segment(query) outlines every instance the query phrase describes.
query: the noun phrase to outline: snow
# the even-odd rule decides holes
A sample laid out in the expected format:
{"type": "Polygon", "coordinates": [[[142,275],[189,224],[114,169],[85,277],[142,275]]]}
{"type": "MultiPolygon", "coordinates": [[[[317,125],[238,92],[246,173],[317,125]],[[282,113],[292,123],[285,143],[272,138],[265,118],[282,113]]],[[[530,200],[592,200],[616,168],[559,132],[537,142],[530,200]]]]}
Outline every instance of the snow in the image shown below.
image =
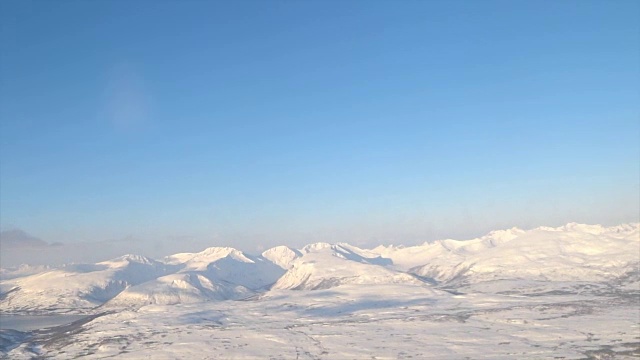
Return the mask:
{"type": "Polygon", "coordinates": [[[388,358],[479,359],[544,358],[630,358],[640,356],[640,224],[627,224],[611,227],[571,223],[564,226],[500,230],[472,240],[442,240],[415,246],[382,246],[366,250],[344,243],[313,243],[298,250],[280,245],[254,257],[233,248],[212,247],[198,253],[179,253],[158,261],[133,254],[94,264],[73,264],[58,268],[26,268],[3,269],[0,284],[0,317],[34,314],[86,314],[70,323],[53,326],[42,323],[36,330],[0,329],[0,354],[15,359],[39,357],[56,358],[92,357],[151,358],[295,358],[299,359],[388,358]]]}
{"type": "Polygon", "coordinates": [[[31,275],[51,270],[51,266],[41,265],[36,265],[36,266],[25,264],[16,267],[8,268],[0,268],[0,280],[8,280],[17,278],[31,275]]]}
{"type": "Polygon", "coordinates": [[[378,257],[372,258],[365,257],[340,244],[332,245],[324,243],[318,243],[306,246],[301,251],[303,255],[293,261],[288,271],[274,284],[273,289],[294,289],[299,290],[328,288],[348,284],[385,284],[406,283],[419,285],[424,283],[413,275],[387,268],[378,264],[382,259],[378,257]]]}
{"type": "Polygon", "coordinates": [[[259,299],[165,306],[149,305],[135,311],[124,310],[99,317],[83,326],[83,331],[47,342],[43,339],[28,341],[11,352],[12,359],[31,358],[34,350],[53,358],[84,356],[95,358],[114,356],[131,359],[144,358],[198,358],[221,359],[298,358],[303,359],[386,358],[455,359],[469,357],[474,359],[553,358],[579,359],[609,350],[622,354],[638,350],[638,307],[631,302],[616,303],[612,298],[589,295],[553,296],[544,298],[472,294],[461,297],[433,291],[421,286],[403,284],[385,285],[368,286],[352,285],[316,291],[274,290],[259,299]]]}
{"type": "Polygon", "coordinates": [[[570,224],[564,227],[555,229],[540,228],[521,233],[517,236],[507,239],[501,238],[498,243],[494,242],[495,238],[487,237],[471,240],[466,244],[456,244],[448,243],[452,249],[447,253],[432,259],[426,264],[412,270],[416,274],[432,277],[440,281],[447,281],[457,277],[465,277],[467,281],[475,282],[502,278],[525,278],[556,281],[577,280],[605,281],[620,276],[640,262],[639,254],[638,227],[630,228],[621,232],[619,227],[608,229],[592,226],[579,226],[575,224],[570,224]]]}
{"type": "Polygon", "coordinates": [[[151,304],[162,304],[166,305],[207,301],[216,301],[245,298],[254,295],[255,291],[265,288],[275,282],[285,271],[280,267],[261,257],[253,257],[233,248],[212,247],[198,253],[186,253],[178,254],[165,258],[166,263],[171,265],[178,270],[174,273],[126,289],[108,303],[106,307],[123,306],[133,307],[151,304]]]}
{"type": "Polygon", "coordinates": [[[246,262],[248,263],[253,262],[241,252],[233,248],[227,247],[210,247],[199,253],[181,253],[166,257],[165,262],[172,265],[181,264],[189,269],[199,271],[204,271],[210,263],[226,257],[229,257],[241,262],[246,262]]]}
{"type": "Polygon", "coordinates": [[[222,300],[242,298],[252,295],[252,291],[240,285],[234,284],[229,284],[225,282],[219,283],[215,283],[203,275],[193,272],[187,273],[180,273],[164,276],[148,282],[127,288],[106,304],[105,307],[109,308],[118,307],[138,307],[150,304],[157,304],[168,305],[201,302],[211,300],[222,300]]]}
{"type": "Polygon", "coordinates": [[[42,312],[58,311],[63,312],[81,312],[89,310],[104,303],[114,297],[129,286],[149,281],[165,274],[168,270],[166,265],[151,259],[140,256],[125,255],[121,257],[107,261],[94,264],[72,264],[61,268],[34,274],[3,282],[2,289],[9,288],[17,290],[9,292],[0,304],[0,311],[14,313],[19,311],[42,312]]]}
{"type": "Polygon", "coordinates": [[[267,250],[262,253],[262,257],[272,262],[277,265],[286,270],[290,268],[293,261],[302,255],[301,251],[285,246],[278,246],[267,250]]]}

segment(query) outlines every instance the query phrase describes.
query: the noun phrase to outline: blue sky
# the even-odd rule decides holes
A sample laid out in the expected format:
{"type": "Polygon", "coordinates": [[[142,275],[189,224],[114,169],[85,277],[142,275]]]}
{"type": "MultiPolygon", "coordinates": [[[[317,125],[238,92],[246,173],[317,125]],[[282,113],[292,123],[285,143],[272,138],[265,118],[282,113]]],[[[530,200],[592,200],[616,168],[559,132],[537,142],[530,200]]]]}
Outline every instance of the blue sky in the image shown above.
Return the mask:
{"type": "Polygon", "coordinates": [[[104,241],[134,238],[147,244],[166,241],[192,246],[230,245],[249,250],[283,243],[298,245],[313,241],[347,241],[355,243],[412,243],[446,237],[473,237],[495,228],[559,225],[570,221],[611,224],[638,220],[640,193],[640,4],[636,1],[369,1],[186,1],[56,1],[3,1],[0,5],[2,31],[0,35],[0,217],[2,228],[18,228],[50,242],[104,241]]]}

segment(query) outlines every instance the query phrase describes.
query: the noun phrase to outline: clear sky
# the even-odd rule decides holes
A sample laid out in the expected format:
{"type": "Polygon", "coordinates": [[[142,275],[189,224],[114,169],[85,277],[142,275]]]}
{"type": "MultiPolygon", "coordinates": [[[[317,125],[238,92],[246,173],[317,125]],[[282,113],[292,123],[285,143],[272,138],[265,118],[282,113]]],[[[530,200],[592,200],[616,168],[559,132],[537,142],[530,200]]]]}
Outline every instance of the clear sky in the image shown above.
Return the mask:
{"type": "Polygon", "coordinates": [[[30,1],[0,1],[0,216],[2,229],[21,229],[48,242],[135,241],[146,246],[163,243],[160,250],[221,245],[253,250],[278,244],[300,245],[314,241],[346,241],[356,244],[413,243],[447,237],[470,238],[495,228],[557,226],[570,221],[609,224],[638,221],[640,192],[640,1],[30,1]]]}

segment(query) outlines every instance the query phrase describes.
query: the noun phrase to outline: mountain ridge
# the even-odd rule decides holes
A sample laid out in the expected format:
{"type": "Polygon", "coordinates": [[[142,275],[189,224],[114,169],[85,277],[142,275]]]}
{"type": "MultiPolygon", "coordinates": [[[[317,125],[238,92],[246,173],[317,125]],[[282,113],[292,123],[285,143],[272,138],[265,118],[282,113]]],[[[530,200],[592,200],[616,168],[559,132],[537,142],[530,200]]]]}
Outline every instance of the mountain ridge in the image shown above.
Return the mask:
{"type": "Polygon", "coordinates": [[[195,253],[177,253],[158,260],[142,256],[129,254],[93,264],[71,264],[60,267],[41,268],[25,266],[0,271],[0,311],[89,311],[99,306],[144,306],[150,304],[175,304],[208,301],[237,300],[272,290],[316,290],[349,285],[400,284],[429,288],[434,286],[459,289],[497,281],[593,282],[618,281],[631,288],[638,284],[640,263],[640,223],[632,223],[608,227],[573,223],[557,227],[539,227],[528,231],[517,228],[492,231],[483,236],[468,240],[439,240],[414,246],[382,245],[369,250],[345,243],[318,242],[296,249],[285,246],[278,246],[265,250],[261,255],[250,255],[232,247],[210,247],[195,253]]]}

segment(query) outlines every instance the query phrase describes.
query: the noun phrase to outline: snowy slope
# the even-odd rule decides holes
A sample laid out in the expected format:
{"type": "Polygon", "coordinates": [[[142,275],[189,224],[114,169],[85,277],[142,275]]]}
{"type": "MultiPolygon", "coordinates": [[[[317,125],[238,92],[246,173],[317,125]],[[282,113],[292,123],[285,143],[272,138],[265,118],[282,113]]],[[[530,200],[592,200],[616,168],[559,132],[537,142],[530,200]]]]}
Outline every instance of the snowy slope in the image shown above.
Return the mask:
{"type": "Polygon", "coordinates": [[[482,237],[470,240],[457,240],[447,239],[424,243],[423,245],[407,247],[394,245],[386,246],[380,246],[368,251],[370,256],[377,255],[391,260],[396,268],[406,270],[440,259],[449,264],[454,265],[459,262],[464,260],[469,255],[482,252],[513,239],[525,233],[525,231],[517,228],[511,228],[513,229],[493,231],[482,237]]]}
{"type": "Polygon", "coordinates": [[[192,271],[200,273],[213,281],[225,281],[241,285],[251,289],[258,289],[270,285],[276,281],[284,272],[279,266],[261,257],[257,257],[246,254],[236,249],[227,247],[212,247],[198,253],[186,253],[173,255],[165,258],[165,262],[169,264],[180,266],[181,268],[180,272],[185,272],[192,271]]]}
{"type": "Polygon", "coordinates": [[[88,358],[93,359],[204,359],[437,359],[637,359],[640,354],[638,339],[638,321],[640,313],[636,298],[624,295],[595,297],[589,294],[549,295],[532,297],[488,294],[453,295],[426,287],[406,284],[348,285],[323,290],[307,291],[274,290],[246,301],[220,301],[175,306],[151,305],[136,309],[122,309],[98,314],[92,319],[40,331],[34,337],[22,332],[0,332],[0,341],[7,341],[9,346],[0,349],[0,358],[17,359],[45,358],[50,359],[88,358]]]}
{"type": "Polygon", "coordinates": [[[191,270],[200,271],[206,270],[207,266],[213,262],[228,257],[243,262],[252,262],[245,254],[238,250],[230,247],[210,247],[200,252],[194,253],[180,253],[165,257],[164,262],[168,264],[181,265],[191,270]]]}
{"type": "Polygon", "coordinates": [[[373,252],[389,258],[399,267],[406,268],[418,275],[436,279],[441,282],[454,282],[465,283],[505,279],[522,279],[552,281],[589,281],[596,282],[620,278],[636,271],[640,260],[639,224],[635,224],[607,227],[571,223],[558,228],[542,227],[527,231],[519,229],[492,232],[480,238],[464,241],[444,240],[409,248],[377,247],[373,252]]]}
{"type": "Polygon", "coordinates": [[[14,279],[48,271],[53,269],[52,267],[44,265],[33,265],[23,264],[17,267],[5,268],[0,268],[0,280],[7,280],[14,279]]]}
{"type": "Polygon", "coordinates": [[[147,304],[171,304],[244,298],[273,284],[284,272],[282,268],[261,257],[252,257],[232,248],[219,248],[213,247],[198,253],[185,253],[173,255],[160,262],[142,256],[128,255],[111,260],[94,264],[75,264],[65,266],[59,269],[28,275],[34,269],[25,267],[7,273],[12,278],[0,282],[0,310],[6,312],[29,311],[86,311],[108,302],[108,306],[139,306],[147,304]]]}
{"type": "Polygon", "coordinates": [[[307,290],[324,289],[347,284],[415,284],[420,285],[424,283],[414,276],[386,268],[381,264],[388,264],[381,257],[370,258],[365,257],[353,251],[352,247],[341,244],[315,243],[306,246],[300,251],[303,255],[293,261],[288,270],[271,289],[284,289],[307,290]]]}
{"type": "Polygon", "coordinates": [[[426,358],[531,359],[637,358],[640,354],[638,327],[640,284],[640,224],[609,226],[570,224],[557,228],[543,227],[531,230],[511,229],[492,232],[482,237],[465,241],[443,240],[412,247],[392,246],[363,249],[347,244],[314,243],[297,250],[282,246],[267,250],[260,256],[251,256],[231,248],[210,248],[201,252],[171,255],[162,262],[131,255],[96,264],[71,265],[34,274],[31,267],[2,271],[7,277],[0,282],[0,317],[14,311],[13,321],[38,321],[38,316],[24,316],[27,311],[65,312],[78,307],[92,315],[63,325],[26,332],[11,328],[0,328],[0,357],[14,359],[95,357],[150,358],[303,358],[326,359],[359,358],[426,358]],[[424,283],[427,277],[439,281],[434,285],[424,283]]]}
{"type": "Polygon", "coordinates": [[[151,304],[161,304],[165,305],[206,301],[238,299],[245,298],[275,282],[285,271],[271,262],[260,257],[253,257],[233,248],[223,247],[212,247],[198,253],[186,253],[176,254],[165,258],[165,262],[180,269],[175,273],[158,278],[126,289],[108,303],[108,306],[139,306],[151,304]]]}
{"type": "Polygon", "coordinates": [[[290,268],[294,260],[302,256],[302,253],[298,250],[285,246],[278,246],[267,250],[262,253],[261,256],[277,265],[286,270],[290,268]]]}
{"type": "Polygon", "coordinates": [[[128,288],[120,293],[106,304],[107,308],[116,307],[137,307],[150,304],[170,305],[187,303],[191,303],[215,300],[224,300],[244,298],[253,295],[253,291],[243,286],[222,281],[215,282],[203,275],[197,272],[184,272],[169,275],[128,288]]]}
{"type": "Polygon", "coordinates": [[[167,265],[145,257],[133,255],[126,255],[121,257],[107,261],[94,264],[83,264],[69,265],[62,268],[19,278],[9,282],[13,290],[0,303],[0,310],[7,312],[14,312],[23,310],[52,311],[61,309],[86,310],[93,308],[107,301],[115,296],[128,286],[139,284],[165,274],[168,270],[167,265]]]}
{"type": "Polygon", "coordinates": [[[363,249],[344,243],[314,243],[297,250],[282,246],[267,250],[260,256],[251,256],[230,247],[212,247],[201,252],[176,254],[159,261],[140,256],[130,255],[99,263],[70,265],[55,269],[26,267],[2,270],[4,279],[0,281],[0,312],[30,311],[85,311],[108,302],[108,306],[139,306],[151,304],[172,304],[243,298],[272,289],[316,290],[351,284],[411,284],[423,287],[431,281],[446,289],[458,291],[461,287],[475,286],[475,290],[485,292],[507,292],[526,287],[547,291],[562,289],[602,289],[607,286],[613,286],[622,291],[640,291],[640,224],[629,224],[611,227],[571,223],[557,228],[542,227],[531,230],[513,229],[494,231],[482,237],[466,241],[442,240],[411,247],[392,246],[363,249]]]}

